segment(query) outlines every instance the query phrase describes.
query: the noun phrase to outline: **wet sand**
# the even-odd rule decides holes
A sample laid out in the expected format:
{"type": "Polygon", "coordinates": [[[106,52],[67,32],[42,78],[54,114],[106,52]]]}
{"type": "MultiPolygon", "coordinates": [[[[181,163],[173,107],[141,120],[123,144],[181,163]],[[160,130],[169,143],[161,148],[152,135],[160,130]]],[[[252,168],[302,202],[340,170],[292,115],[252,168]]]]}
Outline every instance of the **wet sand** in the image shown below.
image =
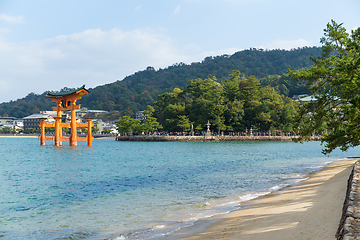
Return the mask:
{"type": "Polygon", "coordinates": [[[309,175],[309,178],[295,186],[285,188],[277,192],[243,203],[244,208],[226,215],[210,219],[198,221],[195,226],[181,230],[171,235],[164,237],[164,239],[185,239],[189,240],[202,239],[242,239],[246,240],[283,239],[301,240],[305,239],[324,240],[334,239],[342,213],[342,209],[345,198],[347,186],[347,181],[350,175],[353,165],[358,159],[355,158],[333,163],[325,167],[317,173],[309,175]]]}

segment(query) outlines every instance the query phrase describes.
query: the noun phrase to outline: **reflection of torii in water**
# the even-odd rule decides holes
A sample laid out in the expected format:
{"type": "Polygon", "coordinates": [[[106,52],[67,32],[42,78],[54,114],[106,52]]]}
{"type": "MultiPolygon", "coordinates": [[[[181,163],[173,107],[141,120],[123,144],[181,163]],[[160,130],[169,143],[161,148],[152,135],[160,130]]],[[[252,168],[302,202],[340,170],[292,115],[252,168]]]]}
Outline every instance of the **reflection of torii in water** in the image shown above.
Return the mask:
{"type": "Polygon", "coordinates": [[[91,147],[93,138],[91,133],[93,125],[92,118],[88,118],[86,123],[77,123],[75,110],[80,109],[80,105],[76,105],[76,101],[80,99],[84,95],[89,93],[89,91],[85,89],[85,85],[75,90],[67,92],[58,92],[60,93],[49,92],[45,97],[51,98],[52,102],[56,102],[57,106],[52,109],[57,112],[57,117],[55,117],[55,122],[51,124],[45,123],[46,118],[42,118],[40,124],[41,130],[41,134],[39,138],[41,145],[45,145],[45,140],[54,140],[54,145],[58,146],[62,145],[62,141],[69,141],[71,146],[77,146],[77,141],[88,141],[87,145],[91,147]],[[71,112],[71,123],[61,123],[61,111],[68,111],[69,109],[71,112]],[[85,137],[77,137],[77,127],[88,127],[88,135],[85,137]],[[55,132],[54,137],[45,137],[45,127],[55,127],[55,132]],[[62,136],[62,127],[71,127],[71,132],[70,137],[66,137],[62,136]]]}

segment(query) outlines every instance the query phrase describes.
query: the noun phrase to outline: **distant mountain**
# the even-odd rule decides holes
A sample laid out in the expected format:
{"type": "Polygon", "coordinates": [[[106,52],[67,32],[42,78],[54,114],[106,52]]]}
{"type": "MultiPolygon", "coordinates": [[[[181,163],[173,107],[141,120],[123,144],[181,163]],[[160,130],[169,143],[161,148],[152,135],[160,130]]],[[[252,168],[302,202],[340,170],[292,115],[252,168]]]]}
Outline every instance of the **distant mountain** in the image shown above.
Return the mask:
{"type": "MultiPolygon", "coordinates": [[[[143,70],[124,78],[123,80],[89,89],[90,93],[86,95],[79,101],[85,108],[112,111],[123,111],[130,108],[133,112],[145,109],[146,106],[154,102],[159,94],[172,91],[176,87],[184,89],[188,80],[199,78],[215,77],[219,80],[226,77],[234,70],[238,70],[248,76],[253,75],[258,78],[268,79],[262,83],[269,84],[269,75],[282,75],[286,73],[288,68],[293,69],[309,68],[313,63],[309,57],[318,57],[321,53],[321,48],[317,47],[305,47],[291,50],[273,50],[251,49],[237,52],[232,55],[225,55],[213,57],[207,57],[201,62],[197,62],[189,64],[178,63],[163,69],[156,70],[150,66],[143,70]]],[[[44,98],[46,93],[39,95],[31,93],[25,97],[16,101],[12,101],[0,104],[0,116],[11,116],[20,118],[43,110],[51,110],[54,105],[48,98],[44,98]]],[[[284,76],[275,78],[280,80],[279,84],[272,79],[271,85],[281,85],[280,90],[285,87],[284,94],[287,95],[303,93],[306,89],[298,87],[294,89],[295,84],[284,76]],[[302,92],[293,92],[301,89],[302,92]]]]}

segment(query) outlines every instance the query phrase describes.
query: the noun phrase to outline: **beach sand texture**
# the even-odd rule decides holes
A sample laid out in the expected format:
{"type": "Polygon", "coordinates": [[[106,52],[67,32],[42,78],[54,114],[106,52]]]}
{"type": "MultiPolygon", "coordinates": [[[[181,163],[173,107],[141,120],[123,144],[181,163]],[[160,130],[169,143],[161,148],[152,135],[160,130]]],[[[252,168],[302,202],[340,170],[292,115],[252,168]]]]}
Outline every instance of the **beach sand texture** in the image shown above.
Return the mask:
{"type": "Polygon", "coordinates": [[[334,239],[340,221],[347,188],[347,181],[349,177],[353,166],[357,159],[353,158],[333,163],[325,167],[296,186],[286,188],[282,190],[254,200],[247,202],[248,207],[244,209],[229,214],[220,219],[216,219],[200,221],[193,227],[178,232],[174,235],[165,237],[171,239],[235,239],[254,240],[275,239],[279,240],[284,239],[300,240],[308,239],[325,240],[334,239]],[[214,222],[208,225],[210,221],[214,222]]]}

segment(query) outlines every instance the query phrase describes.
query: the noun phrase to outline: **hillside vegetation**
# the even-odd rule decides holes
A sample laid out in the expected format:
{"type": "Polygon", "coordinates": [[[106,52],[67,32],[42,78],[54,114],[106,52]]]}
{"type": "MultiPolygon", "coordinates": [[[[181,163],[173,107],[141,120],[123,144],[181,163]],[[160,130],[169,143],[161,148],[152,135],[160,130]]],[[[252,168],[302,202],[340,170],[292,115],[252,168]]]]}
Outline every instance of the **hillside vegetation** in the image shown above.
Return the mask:
{"type": "Polygon", "coordinates": [[[244,132],[251,129],[258,131],[262,130],[271,131],[279,130],[291,133],[292,129],[291,120],[296,112],[297,106],[297,102],[287,97],[280,95],[272,86],[261,87],[259,79],[252,76],[247,78],[238,71],[233,71],[233,73],[219,83],[215,78],[189,80],[186,87],[183,91],[177,88],[172,92],[159,95],[158,99],[154,104],[154,115],[162,125],[166,131],[189,131],[192,125],[196,131],[203,131],[206,127],[207,123],[211,123],[211,129],[220,133],[220,131],[240,131],[244,132]]]}
{"type": "MultiPolygon", "coordinates": [[[[311,67],[313,62],[309,57],[318,57],[321,53],[321,48],[315,47],[307,47],[290,50],[273,50],[267,51],[260,49],[250,49],[238,52],[232,55],[225,55],[205,58],[202,62],[197,62],[189,64],[178,63],[163,69],[156,70],[150,66],[143,70],[126,77],[123,80],[89,89],[90,93],[84,96],[79,102],[85,107],[92,109],[123,112],[126,110],[134,112],[145,109],[147,105],[152,105],[157,99],[158,95],[168,92],[172,92],[174,88],[184,89],[189,80],[201,78],[203,79],[216,77],[219,81],[226,78],[231,74],[233,70],[237,70],[246,76],[253,76],[259,79],[262,86],[271,86],[276,88],[279,93],[290,97],[297,94],[309,93],[305,85],[295,81],[286,75],[288,68],[296,70],[311,67]]],[[[31,93],[24,98],[9,102],[0,104],[0,116],[11,116],[20,118],[43,110],[51,110],[54,105],[50,99],[45,98],[45,93],[39,95],[31,93]]]]}

